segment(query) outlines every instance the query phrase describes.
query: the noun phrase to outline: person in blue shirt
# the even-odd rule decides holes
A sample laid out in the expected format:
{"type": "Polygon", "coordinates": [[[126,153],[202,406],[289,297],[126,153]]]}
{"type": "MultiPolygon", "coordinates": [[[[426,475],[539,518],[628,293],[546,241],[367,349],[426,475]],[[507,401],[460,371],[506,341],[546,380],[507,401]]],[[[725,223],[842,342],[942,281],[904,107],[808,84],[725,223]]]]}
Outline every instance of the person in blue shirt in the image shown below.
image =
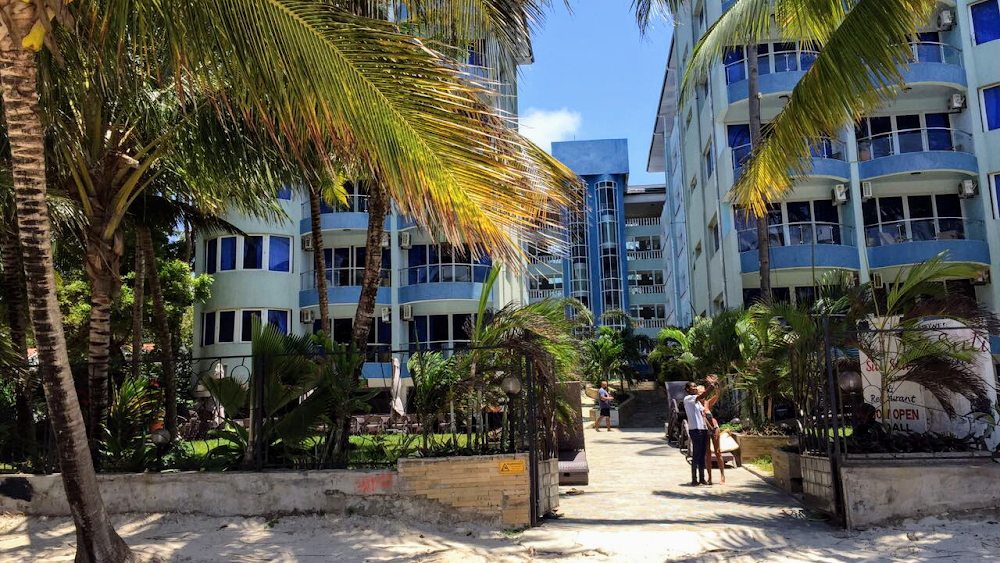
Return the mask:
{"type": "Polygon", "coordinates": [[[599,431],[600,424],[602,419],[606,420],[606,427],[609,432],[611,429],[611,425],[610,418],[613,396],[608,390],[608,381],[602,381],[598,399],[599,403],[600,414],[595,423],[595,430],[599,431]]]}

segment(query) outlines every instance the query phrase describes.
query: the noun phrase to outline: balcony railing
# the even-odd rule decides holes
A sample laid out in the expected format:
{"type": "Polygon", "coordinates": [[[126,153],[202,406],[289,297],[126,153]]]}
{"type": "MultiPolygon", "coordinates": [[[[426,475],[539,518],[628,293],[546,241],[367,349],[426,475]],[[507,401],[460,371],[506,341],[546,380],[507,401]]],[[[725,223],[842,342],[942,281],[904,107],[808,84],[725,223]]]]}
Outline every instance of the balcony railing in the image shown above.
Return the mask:
{"type": "Polygon", "coordinates": [[[561,297],[563,290],[553,288],[551,289],[528,289],[528,296],[530,300],[541,300],[556,297],[561,297]]]}
{"type": "Polygon", "coordinates": [[[662,249],[657,249],[653,250],[631,250],[627,252],[627,260],[633,260],[660,259],[663,255],[662,249]]]}
{"type": "MultiPolygon", "coordinates": [[[[775,224],[769,225],[768,230],[769,247],[775,247],[805,245],[839,245],[854,246],[853,228],[834,223],[826,222],[797,222],[795,223],[775,224]]],[[[758,250],[757,228],[751,227],[744,229],[738,230],[739,252],[758,250]]]]}
{"type": "Polygon", "coordinates": [[[528,259],[529,263],[534,264],[560,264],[563,259],[561,256],[551,255],[529,255],[528,259]]]}
{"type": "Polygon", "coordinates": [[[460,263],[441,264],[413,266],[400,269],[400,286],[432,283],[475,282],[484,283],[492,266],[488,264],[460,263]]]}
{"type": "Polygon", "coordinates": [[[662,318],[650,318],[646,319],[642,318],[634,318],[633,316],[632,321],[633,325],[637,328],[666,328],[669,326],[668,319],[662,318]]]}
{"type": "Polygon", "coordinates": [[[896,130],[858,138],[858,157],[861,162],[894,155],[909,153],[935,151],[947,151],[962,152],[970,154],[974,153],[972,136],[967,132],[954,128],[934,127],[896,130]]]}
{"type": "MultiPolygon", "coordinates": [[[[329,205],[321,201],[320,206],[320,210],[321,214],[348,212],[359,212],[366,213],[368,209],[368,195],[349,195],[346,202],[342,204],[339,202],[333,205],[329,205]]],[[[301,216],[306,217],[310,216],[311,207],[309,201],[302,202],[301,216]]]]}
{"type": "Polygon", "coordinates": [[[936,42],[911,42],[910,44],[912,55],[910,63],[942,63],[962,66],[962,50],[946,43],[936,42]]]}
{"type": "Polygon", "coordinates": [[[984,222],[980,220],[972,220],[959,217],[933,217],[887,222],[865,226],[866,243],[868,247],[878,247],[911,242],[930,241],[975,240],[985,240],[984,222]]]}
{"type": "Polygon", "coordinates": [[[629,285],[629,293],[633,295],[652,294],[664,293],[664,284],[654,284],[652,285],[629,285]]]}
{"type": "MultiPolygon", "coordinates": [[[[365,268],[326,268],[327,288],[344,287],[361,286],[363,280],[365,268]]],[[[316,289],[316,283],[315,270],[310,270],[300,274],[300,287],[302,291],[316,289]]],[[[380,273],[380,286],[387,287],[391,284],[390,275],[390,271],[387,269],[382,269],[380,273]]]]}
{"type": "Polygon", "coordinates": [[[633,217],[625,219],[625,227],[648,226],[655,226],[660,224],[660,217],[633,217]]]}
{"type": "MultiPolygon", "coordinates": [[[[846,162],[847,157],[846,150],[846,145],[842,140],[826,138],[811,147],[811,156],[815,158],[832,159],[846,162]]],[[[748,161],[752,154],[752,148],[750,143],[731,148],[733,169],[735,170],[741,167],[748,161]]]]}

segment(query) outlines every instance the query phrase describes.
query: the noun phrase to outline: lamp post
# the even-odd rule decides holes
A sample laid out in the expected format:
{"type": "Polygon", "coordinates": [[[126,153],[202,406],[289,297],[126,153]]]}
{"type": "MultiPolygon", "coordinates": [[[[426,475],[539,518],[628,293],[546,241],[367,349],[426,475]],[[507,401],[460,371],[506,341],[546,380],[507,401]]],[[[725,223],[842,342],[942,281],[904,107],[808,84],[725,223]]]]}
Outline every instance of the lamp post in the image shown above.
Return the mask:
{"type": "Polygon", "coordinates": [[[514,399],[521,392],[522,386],[520,380],[516,377],[508,375],[501,382],[500,386],[502,391],[507,395],[508,401],[505,415],[509,423],[509,428],[505,430],[507,432],[510,452],[514,450],[515,422],[515,417],[511,416],[514,399]]]}
{"type": "Polygon", "coordinates": [[[164,428],[160,428],[154,431],[153,431],[150,438],[157,450],[157,470],[162,472],[162,456],[166,448],[171,443],[171,435],[169,431],[164,428]]]}

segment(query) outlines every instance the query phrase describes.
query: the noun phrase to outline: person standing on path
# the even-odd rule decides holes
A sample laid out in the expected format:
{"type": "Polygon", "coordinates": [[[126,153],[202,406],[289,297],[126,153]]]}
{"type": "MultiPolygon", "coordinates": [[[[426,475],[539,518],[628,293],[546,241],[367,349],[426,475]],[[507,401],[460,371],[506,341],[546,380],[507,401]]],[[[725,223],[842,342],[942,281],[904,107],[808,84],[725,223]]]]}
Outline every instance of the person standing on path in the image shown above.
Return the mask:
{"type": "Polygon", "coordinates": [[[606,427],[609,432],[611,429],[610,414],[613,397],[608,390],[608,381],[602,381],[599,391],[599,416],[595,424],[595,431],[599,431],[600,423],[602,419],[606,419],[606,427]]]}
{"type": "Polygon", "coordinates": [[[708,443],[709,434],[704,413],[703,399],[714,390],[714,385],[710,382],[707,390],[699,395],[698,386],[695,382],[688,382],[686,386],[687,395],[683,399],[685,410],[687,416],[689,437],[692,448],[691,466],[692,476],[691,486],[708,485],[705,478],[706,460],[706,447],[708,443]]]}

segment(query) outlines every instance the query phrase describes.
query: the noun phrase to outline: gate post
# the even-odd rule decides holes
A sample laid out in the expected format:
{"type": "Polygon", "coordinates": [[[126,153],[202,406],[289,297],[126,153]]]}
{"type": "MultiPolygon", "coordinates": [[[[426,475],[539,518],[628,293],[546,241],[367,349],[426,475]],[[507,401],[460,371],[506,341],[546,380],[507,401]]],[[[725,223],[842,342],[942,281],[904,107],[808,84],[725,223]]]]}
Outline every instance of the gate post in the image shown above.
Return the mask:
{"type": "Polygon", "coordinates": [[[535,386],[533,363],[526,357],[527,403],[527,410],[529,433],[529,486],[530,520],[532,528],[537,526],[539,518],[538,509],[538,465],[537,442],[537,428],[535,386]]]}
{"type": "Polygon", "coordinates": [[[828,447],[828,457],[830,461],[831,477],[836,514],[846,522],[846,514],[843,499],[840,471],[841,461],[841,425],[838,395],[839,388],[833,364],[832,343],[829,316],[825,313],[822,320],[824,343],[824,355],[826,366],[828,390],[828,406],[831,419],[831,427],[833,443],[832,448],[828,447]]]}

